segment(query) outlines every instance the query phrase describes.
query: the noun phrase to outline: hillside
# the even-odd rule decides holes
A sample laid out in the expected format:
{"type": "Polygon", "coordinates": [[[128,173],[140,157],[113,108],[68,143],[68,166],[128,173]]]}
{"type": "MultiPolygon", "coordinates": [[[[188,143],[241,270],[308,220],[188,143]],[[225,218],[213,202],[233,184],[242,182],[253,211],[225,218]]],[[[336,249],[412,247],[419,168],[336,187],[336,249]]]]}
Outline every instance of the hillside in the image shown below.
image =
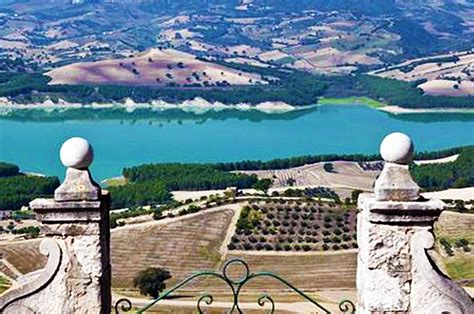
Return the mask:
{"type": "Polygon", "coordinates": [[[53,85],[62,84],[99,84],[139,86],[168,86],[176,84],[195,87],[217,85],[240,85],[265,84],[260,75],[239,71],[208,62],[198,61],[194,55],[171,49],[164,50],[152,49],[147,52],[126,58],[114,59],[94,62],[76,63],[53,69],[46,74],[53,79],[48,83],[53,85]]]}
{"type": "MultiPolygon", "coordinates": [[[[429,55],[472,47],[473,3],[464,0],[420,1],[333,0],[327,1],[254,0],[250,1],[224,0],[131,1],[127,0],[28,1],[4,0],[0,12],[0,23],[2,27],[0,34],[0,55],[11,59],[20,58],[33,67],[51,68],[73,63],[123,57],[155,47],[183,49],[200,55],[239,60],[244,63],[281,65],[331,73],[346,73],[357,68],[378,67],[383,64],[399,62],[404,59],[429,55]]],[[[3,64],[4,68],[24,68],[19,65],[11,66],[3,64]]]]}
{"type": "Polygon", "coordinates": [[[468,51],[423,58],[419,58],[411,60],[379,70],[373,71],[372,74],[382,77],[400,80],[417,82],[419,87],[428,95],[443,96],[474,96],[474,79],[471,73],[474,71],[474,51],[468,51]]]}

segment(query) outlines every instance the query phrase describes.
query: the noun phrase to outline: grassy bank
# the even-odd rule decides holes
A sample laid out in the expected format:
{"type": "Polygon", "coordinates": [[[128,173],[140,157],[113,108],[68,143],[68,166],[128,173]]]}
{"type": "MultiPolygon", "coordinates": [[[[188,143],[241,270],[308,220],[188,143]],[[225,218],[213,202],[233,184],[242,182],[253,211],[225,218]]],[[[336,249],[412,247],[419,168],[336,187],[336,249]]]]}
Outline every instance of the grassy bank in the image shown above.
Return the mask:
{"type": "Polygon", "coordinates": [[[0,276],[0,294],[7,290],[11,285],[9,281],[9,280],[4,277],[0,276]]]}
{"type": "Polygon", "coordinates": [[[327,98],[323,97],[318,100],[317,104],[322,105],[349,105],[356,104],[365,105],[372,108],[380,108],[386,106],[386,104],[371,98],[367,97],[357,97],[353,96],[355,97],[333,98],[327,98]]]}

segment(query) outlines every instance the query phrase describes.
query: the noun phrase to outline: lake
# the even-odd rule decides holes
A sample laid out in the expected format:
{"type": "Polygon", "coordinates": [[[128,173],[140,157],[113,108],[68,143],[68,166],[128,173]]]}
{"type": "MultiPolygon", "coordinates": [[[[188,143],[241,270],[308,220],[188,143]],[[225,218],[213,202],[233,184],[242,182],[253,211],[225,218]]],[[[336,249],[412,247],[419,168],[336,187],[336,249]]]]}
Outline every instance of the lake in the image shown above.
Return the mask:
{"type": "Polygon", "coordinates": [[[310,154],[343,153],[377,153],[380,142],[385,135],[394,131],[404,132],[412,137],[418,151],[437,150],[463,145],[474,144],[474,114],[414,114],[395,116],[363,106],[323,106],[303,111],[284,114],[269,114],[231,110],[200,115],[178,111],[156,112],[137,110],[132,113],[106,110],[74,111],[66,113],[48,113],[24,110],[9,117],[0,119],[0,160],[17,163],[24,172],[36,172],[63,177],[65,171],[59,160],[59,149],[63,141],[72,136],[86,137],[95,148],[95,160],[92,168],[93,176],[98,180],[120,175],[123,167],[155,162],[206,162],[269,159],[310,154]]]}

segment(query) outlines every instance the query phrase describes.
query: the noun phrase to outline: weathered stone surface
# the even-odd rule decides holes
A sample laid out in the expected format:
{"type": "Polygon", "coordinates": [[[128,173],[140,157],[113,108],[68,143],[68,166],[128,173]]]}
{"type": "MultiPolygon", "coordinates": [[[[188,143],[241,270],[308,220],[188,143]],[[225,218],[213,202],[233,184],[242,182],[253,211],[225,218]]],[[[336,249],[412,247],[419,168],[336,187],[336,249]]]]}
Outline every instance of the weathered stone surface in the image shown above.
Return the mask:
{"type": "Polygon", "coordinates": [[[445,205],[442,201],[426,200],[419,197],[419,188],[410,175],[407,164],[411,159],[413,151],[411,140],[405,134],[390,134],[381,144],[381,153],[386,162],[383,170],[374,187],[374,194],[363,194],[359,196],[358,233],[359,250],[357,271],[358,313],[447,313],[474,314],[473,302],[465,291],[440,272],[434,261],[430,257],[427,251],[434,247],[433,223],[438,219],[445,205]]]}
{"type": "Polygon", "coordinates": [[[82,170],[83,169],[68,168],[66,173],[66,177],[64,182],[56,189],[54,197],[56,201],[74,201],[78,200],[93,201],[98,200],[100,195],[100,187],[93,180],[88,169],[82,170]]]}
{"type": "Polygon", "coordinates": [[[380,201],[386,201],[390,200],[395,201],[411,201],[419,199],[419,187],[413,180],[410,174],[408,165],[402,165],[386,162],[384,168],[374,186],[375,198],[380,201]]]}
{"type": "Polygon", "coordinates": [[[464,313],[474,313],[472,302],[464,290],[440,273],[434,262],[427,254],[427,250],[432,249],[434,243],[433,224],[438,217],[442,210],[444,203],[440,201],[400,202],[387,201],[385,202],[377,201],[372,194],[366,194],[359,197],[358,232],[359,254],[357,276],[358,300],[358,313],[464,313]]]}
{"type": "Polygon", "coordinates": [[[43,254],[49,255],[47,264],[44,269],[25,275],[19,279],[18,284],[0,298],[0,312],[13,314],[24,313],[91,313],[110,314],[111,310],[110,232],[109,227],[109,208],[110,200],[108,192],[102,192],[98,185],[93,181],[87,168],[93,160],[92,149],[85,139],[74,139],[65,143],[61,150],[61,159],[68,168],[65,182],[55,192],[55,199],[37,199],[31,202],[30,206],[37,215],[37,219],[43,223],[43,230],[47,236],[40,247],[43,254]]]}
{"type": "Polygon", "coordinates": [[[449,313],[470,314],[474,313],[474,303],[466,292],[444,274],[436,267],[432,267],[436,264],[427,252],[427,250],[433,249],[434,243],[434,236],[431,231],[423,230],[418,230],[413,236],[411,242],[413,258],[414,262],[412,270],[413,278],[411,300],[411,308],[414,313],[449,313]]]}
{"type": "Polygon", "coordinates": [[[367,219],[372,222],[389,223],[406,223],[413,222],[424,223],[422,222],[430,223],[436,221],[444,208],[445,204],[439,200],[425,200],[421,199],[415,202],[399,201],[380,201],[375,198],[373,194],[364,193],[359,196],[358,204],[358,208],[367,212],[367,219]]]}
{"type": "Polygon", "coordinates": [[[43,233],[49,236],[59,235],[60,236],[66,236],[68,235],[72,236],[85,235],[100,235],[100,227],[98,223],[53,223],[51,224],[43,224],[41,228],[43,233]]]}

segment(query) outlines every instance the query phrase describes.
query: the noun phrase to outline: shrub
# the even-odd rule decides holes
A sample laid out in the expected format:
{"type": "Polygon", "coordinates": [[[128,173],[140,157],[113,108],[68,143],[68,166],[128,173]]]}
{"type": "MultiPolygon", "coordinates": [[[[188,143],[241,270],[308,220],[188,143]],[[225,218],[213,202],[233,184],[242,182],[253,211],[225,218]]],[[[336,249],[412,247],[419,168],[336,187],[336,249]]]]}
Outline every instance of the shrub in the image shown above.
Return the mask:
{"type": "Polygon", "coordinates": [[[273,250],[273,246],[272,245],[267,243],[267,244],[264,245],[264,249],[267,251],[269,251],[273,250]]]}
{"type": "Polygon", "coordinates": [[[134,286],[139,289],[141,294],[146,296],[150,296],[153,298],[158,298],[160,292],[164,290],[166,286],[165,282],[172,277],[169,271],[163,268],[150,267],[144,270],[140,271],[134,279],[134,286]]]}
{"type": "Polygon", "coordinates": [[[458,238],[455,242],[455,246],[459,248],[462,247],[469,245],[469,241],[467,239],[463,238],[459,239],[458,238]]]}
{"type": "Polygon", "coordinates": [[[449,242],[446,238],[440,238],[439,242],[443,247],[446,253],[450,256],[454,255],[451,244],[449,242]]]}
{"type": "Polygon", "coordinates": [[[326,163],[323,165],[323,169],[327,172],[330,173],[335,172],[334,169],[334,167],[332,163],[326,163]]]}

